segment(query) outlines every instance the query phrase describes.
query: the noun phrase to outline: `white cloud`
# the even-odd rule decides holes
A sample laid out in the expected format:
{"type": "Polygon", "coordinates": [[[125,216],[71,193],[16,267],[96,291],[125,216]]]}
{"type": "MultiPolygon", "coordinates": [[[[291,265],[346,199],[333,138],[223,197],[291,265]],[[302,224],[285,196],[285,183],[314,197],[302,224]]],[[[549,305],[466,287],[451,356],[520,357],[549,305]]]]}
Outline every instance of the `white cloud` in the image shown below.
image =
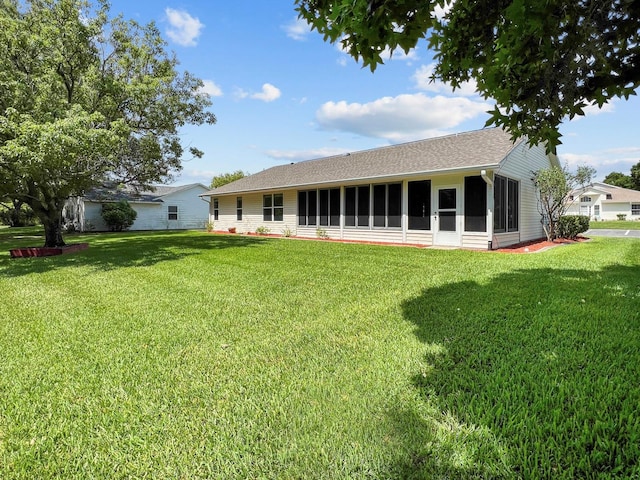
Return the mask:
{"type": "Polygon", "coordinates": [[[599,115],[605,113],[613,113],[615,110],[615,104],[617,100],[614,98],[600,108],[595,101],[583,108],[584,116],[576,116],[570,121],[577,121],[583,118],[588,117],[599,115]]]}
{"type": "Polygon", "coordinates": [[[344,154],[350,151],[349,149],[335,148],[326,148],[303,150],[269,150],[264,153],[275,160],[286,162],[295,162],[344,154]]]}
{"type": "Polygon", "coordinates": [[[463,122],[481,115],[491,108],[490,104],[459,97],[450,98],[442,96],[430,97],[420,93],[411,95],[406,94],[395,97],[385,97],[366,104],[339,102],[326,102],[316,113],[316,120],[323,129],[346,131],[369,137],[386,139],[392,142],[400,142],[432,137],[449,133],[451,129],[463,122]]]}
{"type": "Polygon", "coordinates": [[[210,97],[218,97],[223,95],[222,89],[211,80],[203,80],[203,86],[199,89],[199,93],[207,95],[210,97]]]}
{"type": "Polygon", "coordinates": [[[431,78],[436,64],[432,63],[431,64],[422,66],[416,71],[412,77],[418,89],[425,91],[449,95],[473,96],[478,95],[476,91],[477,85],[475,81],[464,82],[461,86],[454,91],[452,86],[439,80],[431,82],[431,78]]]}
{"type": "Polygon", "coordinates": [[[262,91],[258,93],[251,94],[249,98],[260,100],[267,102],[271,102],[277,99],[281,96],[281,91],[276,87],[269,83],[265,83],[262,87],[262,91]]]}
{"type": "Polygon", "coordinates": [[[601,180],[613,171],[629,174],[631,167],[636,164],[640,155],[640,146],[638,147],[628,147],[607,149],[586,154],[566,153],[559,154],[559,159],[562,164],[567,164],[570,170],[574,170],[578,165],[586,165],[594,167],[597,172],[597,179],[601,180]]]}
{"type": "Polygon", "coordinates": [[[311,31],[311,28],[305,20],[298,18],[294,18],[291,22],[287,24],[282,26],[288,37],[298,41],[306,40],[307,37],[311,31]]]}
{"type": "Polygon", "coordinates": [[[192,17],[188,12],[181,10],[177,10],[167,7],[165,10],[166,17],[171,27],[167,31],[168,37],[176,43],[183,46],[194,46],[197,44],[196,40],[204,26],[197,17],[192,17]]]}

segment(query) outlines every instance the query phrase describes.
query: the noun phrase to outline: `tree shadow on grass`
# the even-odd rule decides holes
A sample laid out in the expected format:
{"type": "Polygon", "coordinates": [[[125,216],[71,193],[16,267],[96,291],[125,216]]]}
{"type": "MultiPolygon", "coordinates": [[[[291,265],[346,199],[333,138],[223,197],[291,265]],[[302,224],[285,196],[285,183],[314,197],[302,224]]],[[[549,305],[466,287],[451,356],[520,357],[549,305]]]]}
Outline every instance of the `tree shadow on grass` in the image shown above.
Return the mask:
{"type": "Polygon", "coordinates": [[[640,475],[640,419],[637,412],[640,401],[640,269],[636,266],[612,265],[601,271],[538,269],[516,271],[500,275],[487,283],[461,282],[427,290],[402,304],[404,316],[416,325],[416,335],[426,346],[427,353],[422,371],[413,378],[425,410],[397,412],[393,419],[399,438],[412,440],[403,448],[412,454],[396,467],[404,478],[591,478],[601,475],[617,478],[634,478],[640,475]]]}
{"type": "Polygon", "coordinates": [[[7,254],[0,254],[0,276],[14,277],[32,273],[39,273],[70,266],[89,266],[101,271],[133,266],[150,266],[161,262],[178,260],[204,251],[226,249],[252,247],[262,244],[266,240],[256,237],[242,236],[197,234],[177,231],[162,232],[131,232],[115,234],[106,233],[83,235],[68,235],[65,239],[68,244],[88,242],[89,249],[73,253],[47,257],[10,259],[8,252],[10,248],[29,246],[35,244],[33,235],[7,239],[0,243],[0,248],[7,254]]]}

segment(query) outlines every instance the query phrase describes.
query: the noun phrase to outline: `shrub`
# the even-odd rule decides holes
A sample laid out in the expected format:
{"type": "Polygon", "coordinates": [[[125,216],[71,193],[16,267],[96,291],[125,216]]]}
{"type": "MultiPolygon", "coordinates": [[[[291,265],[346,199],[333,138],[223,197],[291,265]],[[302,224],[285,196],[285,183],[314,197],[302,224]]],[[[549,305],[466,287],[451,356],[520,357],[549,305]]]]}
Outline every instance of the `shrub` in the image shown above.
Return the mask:
{"type": "Polygon", "coordinates": [[[566,215],[561,217],[558,222],[558,228],[559,236],[563,238],[575,239],[579,234],[588,230],[589,226],[589,217],[582,215],[566,215]]]}
{"type": "Polygon", "coordinates": [[[131,207],[127,201],[123,200],[116,203],[102,204],[102,217],[111,231],[120,231],[128,229],[134,222],[137,216],[137,212],[131,207]]]}
{"type": "Polygon", "coordinates": [[[270,233],[270,229],[268,227],[264,226],[260,226],[256,228],[256,233],[261,235],[265,235],[270,233]]]}
{"type": "Polygon", "coordinates": [[[626,214],[617,214],[617,219],[620,221],[625,221],[626,219],[626,214]]]}

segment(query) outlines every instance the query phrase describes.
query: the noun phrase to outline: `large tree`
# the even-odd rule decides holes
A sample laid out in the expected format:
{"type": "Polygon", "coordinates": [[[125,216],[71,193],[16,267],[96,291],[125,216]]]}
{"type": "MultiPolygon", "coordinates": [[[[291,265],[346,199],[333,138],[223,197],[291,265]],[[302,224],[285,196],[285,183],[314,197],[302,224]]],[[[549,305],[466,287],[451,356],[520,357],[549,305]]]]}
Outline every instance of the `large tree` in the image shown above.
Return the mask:
{"type": "Polygon", "coordinates": [[[464,81],[475,80],[480,94],[497,102],[487,123],[507,127],[515,138],[527,135],[531,143],[545,141],[551,151],[560,143],[559,125],[565,118],[583,114],[585,106],[595,104],[601,106],[615,97],[629,98],[640,85],[640,2],[633,0],[543,0],[359,0],[295,0],[300,16],[332,42],[340,41],[344,49],[373,70],[383,62],[383,52],[400,49],[406,52],[415,47],[419,40],[428,36],[430,47],[434,49],[437,63],[433,77],[459,87],[464,81]]]}
{"type": "MultiPolygon", "coordinates": [[[[23,201],[31,207],[44,226],[46,246],[63,246],[61,214],[65,200],[107,180],[116,180],[141,188],[149,187],[151,183],[164,182],[180,169],[183,150],[179,140],[179,129],[186,124],[215,123],[215,116],[206,110],[210,105],[209,97],[199,92],[203,82],[188,73],[178,73],[176,56],[166,51],[166,45],[154,24],[143,25],[118,17],[110,19],[107,1],[100,0],[96,5],[83,0],[0,0],[0,83],[3,87],[0,103],[0,195],[23,201]]],[[[191,154],[198,156],[202,153],[193,148],[191,154]]]]}
{"type": "Polygon", "coordinates": [[[211,183],[210,188],[214,189],[245,177],[246,176],[245,172],[241,170],[236,170],[238,171],[224,173],[219,175],[215,175],[212,179],[211,183]]]}

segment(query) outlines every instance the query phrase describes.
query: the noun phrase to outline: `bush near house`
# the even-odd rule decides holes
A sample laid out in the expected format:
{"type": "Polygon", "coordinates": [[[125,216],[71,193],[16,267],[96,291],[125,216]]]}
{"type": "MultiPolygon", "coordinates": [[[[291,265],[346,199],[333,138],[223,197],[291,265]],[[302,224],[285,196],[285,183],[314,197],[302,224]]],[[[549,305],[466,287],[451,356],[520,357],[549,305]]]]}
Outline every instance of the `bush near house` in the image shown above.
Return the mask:
{"type": "Polygon", "coordinates": [[[586,232],[589,228],[589,217],[582,215],[563,215],[558,222],[558,233],[561,238],[575,239],[580,234],[586,232]]]}
{"type": "Polygon", "coordinates": [[[134,222],[137,216],[137,212],[132,208],[126,200],[121,200],[121,201],[114,203],[103,204],[102,209],[102,216],[106,224],[111,231],[122,231],[128,229],[134,222]]]}

